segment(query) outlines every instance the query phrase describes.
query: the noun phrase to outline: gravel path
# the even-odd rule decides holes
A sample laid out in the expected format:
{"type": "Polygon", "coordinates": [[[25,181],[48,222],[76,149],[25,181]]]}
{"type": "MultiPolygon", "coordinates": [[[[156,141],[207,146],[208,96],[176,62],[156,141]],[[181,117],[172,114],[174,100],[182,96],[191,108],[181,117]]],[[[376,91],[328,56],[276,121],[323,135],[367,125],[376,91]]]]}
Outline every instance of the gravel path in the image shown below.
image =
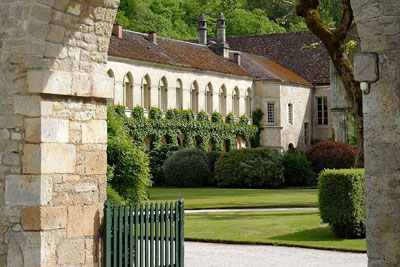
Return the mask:
{"type": "Polygon", "coordinates": [[[210,209],[190,210],[185,210],[185,213],[209,213],[228,212],[251,212],[274,211],[281,211],[300,210],[318,210],[318,208],[312,207],[305,207],[301,208],[252,208],[224,209],[210,209]]]}
{"type": "Polygon", "coordinates": [[[367,266],[367,254],[339,252],[310,249],[275,246],[234,245],[191,242],[185,242],[185,266],[190,267],[363,267],[367,266]]]}

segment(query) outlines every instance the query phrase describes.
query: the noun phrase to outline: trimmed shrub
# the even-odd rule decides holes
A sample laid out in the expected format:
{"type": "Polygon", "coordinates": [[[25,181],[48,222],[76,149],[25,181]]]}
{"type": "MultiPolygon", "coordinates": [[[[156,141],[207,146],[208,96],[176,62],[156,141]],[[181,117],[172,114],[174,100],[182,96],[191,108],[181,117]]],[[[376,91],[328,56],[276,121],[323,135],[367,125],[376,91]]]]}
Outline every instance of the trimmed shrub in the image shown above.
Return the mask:
{"type": "Polygon", "coordinates": [[[211,151],[206,154],[209,168],[209,174],[208,185],[211,186],[216,186],[217,184],[216,180],[215,179],[215,164],[216,162],[223,152],[219,151],[211,151]]]}
{"type": "Polygon", "coordinates": [[[313,171],[311,164],[303,154],[294,154],[289,152],[283,153],[283,164],[284,168],[285,186],[302,186],[311,185],[316,183],[315,174],[313,171]]]}
{"type": "Polygon", "coordinates": [[[132,111],[132,117],[136,119],[137,120],[143,120],[145,119],[144,112],[144,111],[143,107],[140,106],[136,106],[132,111]]]}
{"type": "Polygon", "coordinates": [[[235,122],[235,118],[232,112],[231,112],[229,113],[228,113],[225,119],[225,122],[229,124],[234,124],[235,122]]]}
{"type": "Polygon", "coordinates": [[[284,182],[284,171],[282,157],[277,151],[266,148],[256,148],[254,149],[249,149],[233,150],[228,153],[222,154],[215,164],[215,170],[217,183],[219,187],[250,188],[275,188],[281,186],[284,182]]]}
{"type": "Polygon", "coordinates": [[[197,187],[204,186],[207,182],[209,174],[208,165],[207,159],[204,152],[198,149],[193,148],[191,149],[184,149],[176,152],[169,157],[164,163],[164,172],[166,185],[172,186],[183,187],[197,187]]]}
{"type": "Polygon", "coordinates": [[[162,119],[163,113],[164,112],[160,109],[155,107],[151,107],[149,113],[149,118],[151,119],[158,120],[162,119]]]}
{"type": "Polygon", "coordinates": [[[204,111],[200,111],[197,116],[197,120],[203,122],[207,122],[209,121],[209,117],[208,113],[207,113],[204,111]]]}
{"type": "Polygon", "coordinates": [[[343,169],[352,168],[354,165],[356,153],[356,149],[350,145],[344,143],[329,141],[324,141],[311,146],[306,152],[306,157],[311,163],[314,170],[317,174],[326,169],[343,169]]]}
{"type": "Polygon", "coordinates": [[[249,119],[244,113],[240,118],[240,123],[247,124],[249,123],[249,119]]]}
{"type": "Polygon", "coordinates": [[[338,237],[343,238],[364,238],[366,231],[365,227],[366,219],[364,176],[364,169],[348,169],[346,170],[327,170],[320,174],[318,187],[319,191],[318,195],[321,218],[324,222],[330,225],[334,234],[338,237]]]}
{"type": "Polygon", "coordinates": [[[153,178],[153,183],[156,185],[164,185],[165,181],[163,166],[165,160],[169,157],[175,152],[182,148],[176,145],[163,145],[160,147],[155,148],[148,153],[150,161],[149,168],[150,166],[150,173],[152,174],[153,178]]]}

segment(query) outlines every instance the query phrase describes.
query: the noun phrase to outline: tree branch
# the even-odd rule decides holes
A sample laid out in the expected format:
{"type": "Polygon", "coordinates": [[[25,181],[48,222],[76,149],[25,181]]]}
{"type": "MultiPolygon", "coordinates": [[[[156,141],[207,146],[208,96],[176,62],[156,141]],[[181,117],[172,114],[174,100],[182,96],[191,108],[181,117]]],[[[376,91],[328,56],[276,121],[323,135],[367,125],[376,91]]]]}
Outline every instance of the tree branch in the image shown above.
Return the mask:
{"type": "Polygon", "coordinates": [[[342,0],[343,9],[343,13],[342,18],[335,32],[335,36],[340,40],[338,41],[344,41],[351,26],[353,21],[353,12],[351,7],[350,0],[342,0]]]}

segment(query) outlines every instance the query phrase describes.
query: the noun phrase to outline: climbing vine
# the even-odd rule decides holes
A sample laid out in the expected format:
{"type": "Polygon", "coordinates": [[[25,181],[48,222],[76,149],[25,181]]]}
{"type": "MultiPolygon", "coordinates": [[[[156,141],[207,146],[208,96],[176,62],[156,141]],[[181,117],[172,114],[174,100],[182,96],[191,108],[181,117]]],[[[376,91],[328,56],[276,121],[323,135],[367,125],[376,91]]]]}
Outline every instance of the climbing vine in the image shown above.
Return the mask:
{"type": "Polygon", "coordinates": [[[228,151],[235,148],[235,137],[240,137],[244,140],[252,140],[256,137],[258,130],[256,126],[248,124],[249,119],[244,116],[236,123],[232,114],[228,114],[224,123],[221,114],[214,112],[210,120],[208,114],[204,112],[200,112],[196,118],[191,110],[178,110],[174,109],[168,110],[164,118],[161,110],[157,108],[151,108],[149,112],[149,119],[145,118],[144,112],[143,108],[139,106],[134,108],[132,112],[132,117],[125,116],[125,108],[122,106],[109,106],[115,116],[120,116],[131,136],[136,143],[144,148],[146,145],[146,138],[151,144],[151,148],[160,147],[163,143],[179,145],[190,148],[196,146],[205,151],[209,150],[209,142],[211,142],[213,150],[220,151],[224,150],[224,143],[228,151]],[[183,137],[183,144],[179,144],[180,140],[178,137],[183,137]]]}

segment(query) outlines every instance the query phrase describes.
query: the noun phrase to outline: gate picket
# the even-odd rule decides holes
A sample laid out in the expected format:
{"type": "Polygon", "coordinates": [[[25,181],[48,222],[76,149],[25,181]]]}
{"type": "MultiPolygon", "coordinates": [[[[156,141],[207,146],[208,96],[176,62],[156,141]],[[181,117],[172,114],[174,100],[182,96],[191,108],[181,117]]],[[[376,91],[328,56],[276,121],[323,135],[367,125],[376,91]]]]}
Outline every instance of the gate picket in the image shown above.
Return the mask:
{"type": "Polygon", "coordinates": [[[107,200],[104,206],[104,223],[105,227],[104,246],[104,266],[107,267],[168,267],[184,267],[184,231],[184,204],[183,200],[167,203],[149,203],[137,205],[113,205],[107,200]]]}

